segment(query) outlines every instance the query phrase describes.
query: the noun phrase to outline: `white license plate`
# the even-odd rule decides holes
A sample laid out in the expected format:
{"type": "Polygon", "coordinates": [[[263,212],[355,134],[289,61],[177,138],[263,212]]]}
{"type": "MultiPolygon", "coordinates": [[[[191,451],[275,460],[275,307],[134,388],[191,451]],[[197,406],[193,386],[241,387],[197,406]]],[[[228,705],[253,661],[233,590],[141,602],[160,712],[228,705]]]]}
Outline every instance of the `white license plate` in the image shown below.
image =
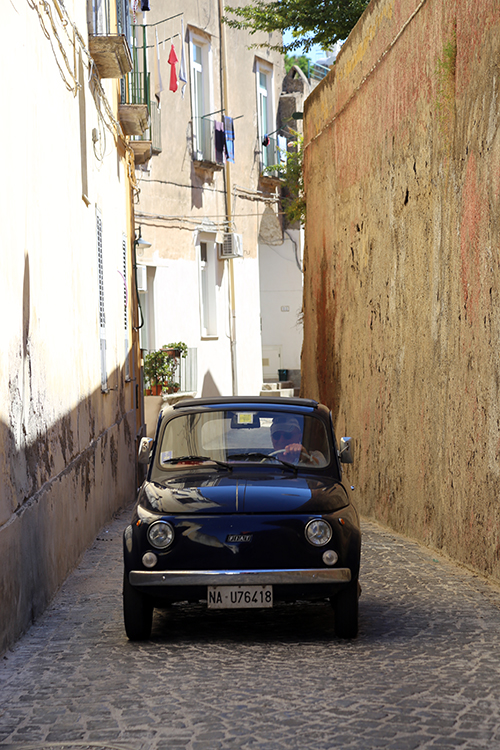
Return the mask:
{"type": "Polygon", "coordinates": [[[273,607],[273,589],[272,585],[241,585],[237,586],[207,586],[207,607],[215,609],[242,608],[269,608],[273,607]]]}

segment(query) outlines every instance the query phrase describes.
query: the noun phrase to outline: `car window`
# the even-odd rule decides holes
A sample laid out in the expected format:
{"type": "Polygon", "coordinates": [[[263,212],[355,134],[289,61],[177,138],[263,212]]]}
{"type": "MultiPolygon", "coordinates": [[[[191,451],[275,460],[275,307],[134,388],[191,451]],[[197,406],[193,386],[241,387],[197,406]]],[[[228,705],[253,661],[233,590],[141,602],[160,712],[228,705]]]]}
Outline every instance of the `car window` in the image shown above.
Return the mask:
{"type": "Polygon", "coordinates": [[[168,422],[161,436],[157,462],[162,469],[179,468],[176,459],[187,457],[204,457],[223,462],[258,461],[262,463],[272,462],[272,456],[299,465],[307,464],[313,468],[320,468],[329,464],[331,459],[330,440],[323,421],[313,416],[269,410],[250,411],[246,410],[213,410],[196,413],[180,414],[168,422]]]}

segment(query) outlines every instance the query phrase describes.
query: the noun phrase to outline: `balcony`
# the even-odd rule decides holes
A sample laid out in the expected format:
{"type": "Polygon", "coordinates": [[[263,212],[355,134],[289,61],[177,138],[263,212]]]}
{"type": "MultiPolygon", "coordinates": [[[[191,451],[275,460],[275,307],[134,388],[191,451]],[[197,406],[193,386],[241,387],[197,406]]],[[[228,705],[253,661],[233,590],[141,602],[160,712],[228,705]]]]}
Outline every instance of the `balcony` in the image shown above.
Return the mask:
{"type": "Polygon", "coordinates": [[[98,3],[89,2],[88,9],[89,50],[101,78],[120,78],[131,71],[133,66],[128,40],[130,33],[130,18],[127,0],[102,0],[98,3]]]}
{"type": "Polygon", "coordinates": [[[123,131],[125,135],[134,136],[142,136],[150,125],[150,118],[148,105],[150,101],[150,74],[145,74],[134,71],[121,79],[121,93],[119,106],[118,110],[120,123],[123,131]]]}
{"type": "Polygon", "coordinates": [[[161,138],[161,111],[158,109],[156,101],[152,101],[149,108],[150,118],[149,124],[142,134],[131,136],[130,145],[134,153],[136,166],[147,163],[152,156],[158,154],[162,151],[161,138]]]}
{"type": "Polygon", "coordinates": [[[222,170],[224,165],[221,150],[219,158],[216,151],[216,136],[215,121],[205,117],[193,118],[193,159],[196,167],[211,171],[222,170]]]}
{"type": "Polygon", "coordinates": [[[277,139],[273,137],[267,136],[268,144],[267,146],[263,144],[263,139],[259,138],[260,144],[260,177],[261,181],[276,185],[281,183],[283,176],[284,169],[286,161],[286,155],[283,159],[283,154],[278,147],[277,139]]]}

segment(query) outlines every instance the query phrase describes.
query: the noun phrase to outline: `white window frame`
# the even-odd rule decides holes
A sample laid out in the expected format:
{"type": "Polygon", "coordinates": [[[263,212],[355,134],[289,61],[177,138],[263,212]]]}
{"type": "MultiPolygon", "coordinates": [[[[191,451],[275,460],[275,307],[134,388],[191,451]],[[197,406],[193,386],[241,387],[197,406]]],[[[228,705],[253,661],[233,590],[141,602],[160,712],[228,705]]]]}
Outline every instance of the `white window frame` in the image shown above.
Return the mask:
{"type": "Polygon", "coordinates": [[[98,206],[96,206],[96,240],[97,260],[98,282],[98,306],[100,354],[101,388],[103,392],[108,392],[107,369],[107,361],[106,322],[105,287],[104,258],[104,249],[103,228],[102,213],[98,206]]]}
{"type": "Polygon", "coordinates": [[[276,128],[275,123],[274,80],[274,73],[273,66],[257,58],[255,62],[256,83],[258,126],[258,136],[262,157],[261,159],[263,168],[270,166],[267,147],[262,145],[262,141],[265,135],[274,132],[276,128]],[[266,85],[262,87],[262,81],[261,76],[265,76],[266,85]]]}
{"type": "Polygon", "coordinates": [[[217,313],[217,291],[218,251],[215,234],[203,232],[198,234],[196,239],[199,273],[199,294],[201,338],[218,338],[217,313]]]}
{"type": "Polygon", "coordinates": [[[212,113],[214,109],[212,50],[210,38],[191,28],[189,34],[189,50],[192,118],[193,128],[193,159],[202,160],[209,151],[209,139],[211,138],[212,124],[208,117],[202,126],[202,118],[212,113]],[[202,60],[197,59],[199,55],[195,54],[198,49],[202,60]]]}

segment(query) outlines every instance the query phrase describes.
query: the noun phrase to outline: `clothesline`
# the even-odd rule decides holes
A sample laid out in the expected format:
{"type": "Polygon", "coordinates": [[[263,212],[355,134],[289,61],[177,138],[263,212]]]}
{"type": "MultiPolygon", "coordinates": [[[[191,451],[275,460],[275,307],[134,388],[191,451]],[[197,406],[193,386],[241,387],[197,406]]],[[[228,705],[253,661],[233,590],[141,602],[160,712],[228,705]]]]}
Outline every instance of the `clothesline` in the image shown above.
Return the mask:
{"type": "Polygon", "coordinates": [[[183,12],[182,12],[175,15],[161,20],[155,23],[149,24],[133,24],[133,26],[142,27],[154,27],[160,24],[171,20],[178,17],[183,16],[183,12]]]}

